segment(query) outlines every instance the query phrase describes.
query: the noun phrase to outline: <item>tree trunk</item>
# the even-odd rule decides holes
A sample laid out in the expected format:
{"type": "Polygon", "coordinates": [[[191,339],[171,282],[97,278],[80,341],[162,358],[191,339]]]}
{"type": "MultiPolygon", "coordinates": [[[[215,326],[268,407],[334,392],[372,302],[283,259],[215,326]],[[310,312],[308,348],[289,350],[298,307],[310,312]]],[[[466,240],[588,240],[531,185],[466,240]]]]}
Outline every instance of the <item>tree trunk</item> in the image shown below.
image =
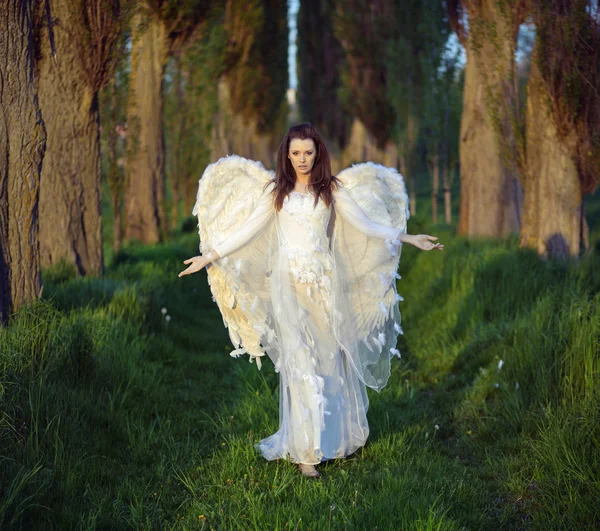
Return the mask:
{"type": "Polygon", "coordinates": [[[38,207],[41,166],[45,148],[46,134],[38,105],[33,73],[32,0],[3,0],[0,4],[0,18],[3,28],[0,34],[0,63],[2,67],[0,74],[0,324],[6,323],[10,314],[29,302],[37,299],[41,292],[38,228],[38,207]]]}
{"type": "Polygon", "coordinates": [[[144,29],[140,29],[141,16],[135,16],[132,29],[131,72],[130,77],[127,115],[128,139],[127,184],[125,198],[126,238],[139,240],[143,243],[155,243],[164,239],[165,221],[164,211],[165,187],[163,121],[163,79],[168,53],[168,38],[164,24],[155,17],[151,18],[144,29]]]}
{"type": "Polygon", "coordinates": [[[443,184],[444,196],[445,218],[445,223],[449,225],[451,224],[452,220],[451,192],[449,174],[449,168],[446,164],[443,169],[443,184]]]}
{"type": "Polygon", "coordinates": [[[575,150],[576,139],[573,133],[565,138],[559,137],[551,111],[547,94],[537,64],[537,50],[534,51],[528,88],[527,109],[527,174],[525,184],[523,223],[521,234],[521,245],[535,249],[541,255],[551,258],[565,258],[569,256],[577,256],[580,252],[585,232],[585,219],[583,213],[583,198],[577,169],[572,159],[572,154],[575,150]]]}
{"type": "Polygon", "coordinates": [[[261,134],[257,131],[256,119],[245,120],[242,116],[236,114],[232,108],[229,83],[226,79],[220,79],[218,86],[218,113],[214,116],[211,144],[211,159],[216,159],[234,153],[252,159],[259,160],[268,168],[275,168],[276,162],[276,153],[281,140],[279,135],[261,134]]]}
{"type": "Polygon", "coordinates": [[[49,266],[64,260],[73,264],[80,275],[103,273],[103,259],[100,172],[99,114],[97,92],[89,87],[86,74],[79,57],[81,51],[76,43],[86,42],[86,29],[79,11],[65,0],[51,0],[45,5],[49,12],[40,31],[40,57],[37,63],[39,74],[39,102],[48,135],[47,145],[41,179],[40,198],[40,245],[42,266],[49,266]]]}
{"type": "Polygon", "coordinates": [[[508,161],[502,161],[499,138],[500,134],[495,130],[493,121],[504,123],[503,103],[495,110],[496,116],[490,116],[489,99],[498,102],[505,97],[503,90],[514,64],[515,41],[512,28],[500,14],[495,0],[484,0],[475,15],[470,11],[469,33],[466,45],[467,58],[460,137],[461,192],[458,232],[463,235],[500,237],[519,230],[520,224],[520,183],[508,167],[508,161]],[[495,42],[475,28],[495,27],[495,42]]]}

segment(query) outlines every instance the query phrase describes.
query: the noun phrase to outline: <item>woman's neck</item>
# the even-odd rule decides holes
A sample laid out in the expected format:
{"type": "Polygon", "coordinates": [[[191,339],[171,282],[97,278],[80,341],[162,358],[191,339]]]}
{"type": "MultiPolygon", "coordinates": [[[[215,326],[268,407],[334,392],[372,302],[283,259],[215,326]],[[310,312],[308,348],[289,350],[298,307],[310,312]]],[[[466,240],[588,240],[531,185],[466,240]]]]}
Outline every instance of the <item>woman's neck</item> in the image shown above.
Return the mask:
{"type": "Polygon", "coordinates": [[[310,183],[310,174],[302,174],[300,175],[296,174],[295,190],[303,192],[308,191],[310,183]]]}

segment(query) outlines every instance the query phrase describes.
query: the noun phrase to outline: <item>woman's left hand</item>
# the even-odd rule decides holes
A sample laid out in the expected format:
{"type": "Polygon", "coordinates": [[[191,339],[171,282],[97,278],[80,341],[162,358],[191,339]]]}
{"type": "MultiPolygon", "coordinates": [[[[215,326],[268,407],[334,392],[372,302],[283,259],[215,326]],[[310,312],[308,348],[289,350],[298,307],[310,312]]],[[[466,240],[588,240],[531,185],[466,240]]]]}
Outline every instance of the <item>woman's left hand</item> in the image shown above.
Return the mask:
{"type": "Polygon", "coordinates": [[[443,250],[444,248],[443,244],[434,242],[439,239],[437,237],[424,234],[420,234],[413,236],[410,242],[419,249],[428,251],[434,249],[443,250]]]}

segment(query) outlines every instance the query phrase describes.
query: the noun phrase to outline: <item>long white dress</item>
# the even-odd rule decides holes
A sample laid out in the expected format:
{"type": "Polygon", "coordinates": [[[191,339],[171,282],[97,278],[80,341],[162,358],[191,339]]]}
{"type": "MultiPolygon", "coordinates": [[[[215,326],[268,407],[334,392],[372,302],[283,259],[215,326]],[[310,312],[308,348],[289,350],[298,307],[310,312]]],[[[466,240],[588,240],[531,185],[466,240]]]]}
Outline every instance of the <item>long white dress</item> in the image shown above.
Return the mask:
{"type": "MultiPolygon", "coordinates": [[[[395,283],[399,252],[398,235],[406,229],[406,198],[399,194],[387,201],[401,201],[402,214],[388,225],[377,223],[368,217],[345,185],[334,191],[333,204],[328,207],[320,199],[315,207],[313,194],[291,191],[278,213],[273,206],[272,176],[257,163],[236,157],[229,157],[208,168],[201,182],[195,212],[199,215],[200,239],[222,257],[209,267],[209,281],[234,345],[238,347],[231,355],[248,354],[259,362],[266,350],[280,376],[280,423],[278,431],[256,445],[266,459],[287,459],[295,463],[316,464],[325,460],[347,456],[366,443],[368,435],[366,384],[378,390],[388,381],[391,356],[399,353],[395,348],[400,326],[395,283]],[[225,183],[232,185],[232,173],[241,169],[244,183],[254,182],[247,176],[257,168],[260,186],[249,185],[255,195],[227,191],[225,183]],[[214,172],[228,175],[219,187],[214,172]],[[210,197],[212,210],[206,202],[210,197]]],[[[371,171],[389,172],[394,170],[372,165],[371,171]]],[[[367,185],[368,196],[376,192],[372,183],[367,185]]],[[[343,182],[353,180],[342,172],[339,176],[343,182]]]]}

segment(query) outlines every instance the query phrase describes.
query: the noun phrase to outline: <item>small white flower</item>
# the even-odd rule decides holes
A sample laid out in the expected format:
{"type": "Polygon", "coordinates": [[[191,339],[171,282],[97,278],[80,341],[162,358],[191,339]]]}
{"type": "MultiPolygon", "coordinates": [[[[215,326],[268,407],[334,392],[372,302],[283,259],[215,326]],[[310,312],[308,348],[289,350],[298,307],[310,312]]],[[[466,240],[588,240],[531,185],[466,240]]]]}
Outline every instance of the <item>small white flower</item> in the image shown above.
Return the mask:
{"type": "Polygon", "coordinates": [[[164,315],[166,315],[167,311],[167,309],[168,308],[165,307],[161,308],[161,313],[164,315]]]}
{"type": "Polygon", "coordinates": [[[494,383],[494,387],[497,388],[499,387],[499,383],[494,383]]]}
{"type": "Polygon", "coordinates": [[[504,363],[503,359],[499,360],[498,365],[498,372],[503,367],[504,363]]]}
{"type": "Polygon", "coordinates": [[[166,315],[165,318],[165,319],[168,323],[169,321],[170,323],[171,317],[170,315],[166,315]]]}
{"type": "Polygon", "coordinates": [[[436,431],[439,430],[439,425],[437,424],[435,425],[434,426],[434,427],[436,431]]]}

